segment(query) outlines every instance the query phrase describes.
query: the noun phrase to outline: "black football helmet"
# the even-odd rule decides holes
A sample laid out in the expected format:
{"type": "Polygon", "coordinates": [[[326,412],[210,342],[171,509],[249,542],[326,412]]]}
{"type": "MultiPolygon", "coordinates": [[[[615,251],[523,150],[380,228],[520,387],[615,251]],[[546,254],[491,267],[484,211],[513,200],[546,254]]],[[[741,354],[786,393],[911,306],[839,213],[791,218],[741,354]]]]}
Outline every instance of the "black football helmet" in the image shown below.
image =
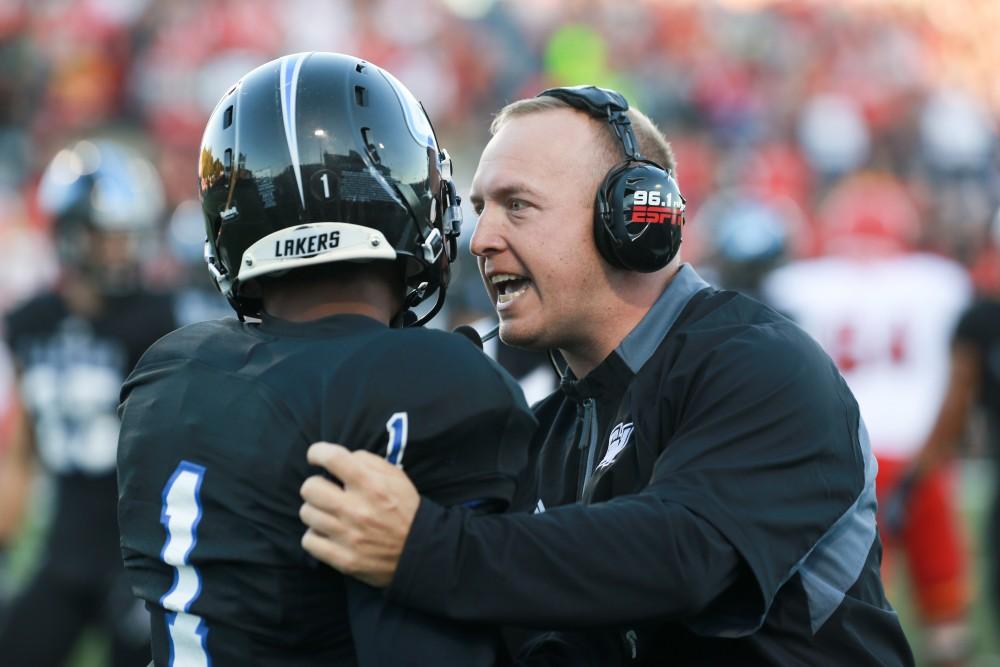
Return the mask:
{"type": "Polygon", "coordinates": [[[44,171],[38,189],[38,208],[50,218],[58,256],[62,266],[93,282],[103,291],[111,294],[130,291],[138,287],[138,276],[143,248],[154,238],[157,225],[163,215],[165,198],[162,183],[152,163],[138,151],[123,143],[112,139],[83,139],[59,151],[44,171]],[[113,261],[98,250],[99,236],[118,236],[126,249],[124,253],[116,253],[113,261]]]}
{"type": "Polygon", "coordinates": [[[439,146],[426,113],[408,89],[387,71],[355,57],[332,53],[302,53],[289,55],[260,66],[244,76],[222,98],[209,119],[202,141],[199,168],[199,188],[206,228],[205,261],[218,286],[240,316],[259,316],[262,305],[256,290],[246,289],[251,279],[321,263],[345,261],[398,260],[404,262],[408,294],[406,306],[411,308],[436,292],[436,306],[416,324],[430,320],[442,304],[449,277],[449,263],[455,258],[461,221],[460,202],[451,179],[450,158],[439,146]]]}

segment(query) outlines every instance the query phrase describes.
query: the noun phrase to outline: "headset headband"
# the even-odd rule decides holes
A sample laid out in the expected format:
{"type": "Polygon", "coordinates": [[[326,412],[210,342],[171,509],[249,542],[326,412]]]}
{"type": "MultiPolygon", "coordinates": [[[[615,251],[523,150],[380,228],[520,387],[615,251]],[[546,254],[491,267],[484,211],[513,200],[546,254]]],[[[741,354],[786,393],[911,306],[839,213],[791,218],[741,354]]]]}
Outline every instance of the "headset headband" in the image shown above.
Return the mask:
{"type": "Polygon", "coordinates": [[[598,120],[605,120],[611,125],[623,148],[625,159],[607,172],[596,191],[593,221],[595,245],[602,257],[615,267],[633,271],[650,272],[662,269],[675,257],[680,245],[684,200],[670,171],[655,162],[642,158],[628,115],[629,105],[621,93],[591,85],[547,89],[537,95],[556,98],[598,120]]]}
{"type": "Polygon", "coordinates": [[[607,119],[621,142],[626,158],[630,160],[642,159],[638,149],[638,144],[631,127],[631,123],[626,113],[630,107],[627,101],[619,92],[591,85],[553,88],[542,91],[537,97],[548,96],[558,99],[597,118],[607,119]]]}

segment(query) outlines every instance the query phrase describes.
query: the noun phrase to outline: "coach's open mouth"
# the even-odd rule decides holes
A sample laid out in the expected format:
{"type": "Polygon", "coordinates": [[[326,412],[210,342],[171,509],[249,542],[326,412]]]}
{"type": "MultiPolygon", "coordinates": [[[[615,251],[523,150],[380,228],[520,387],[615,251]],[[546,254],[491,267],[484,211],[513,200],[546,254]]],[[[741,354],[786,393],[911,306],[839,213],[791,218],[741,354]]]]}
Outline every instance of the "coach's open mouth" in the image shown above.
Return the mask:
{"type": "Polygon", "coordinates": [[[501,305],[509,303],[525,293],[530,285],[532,281],[527,277],[514,274],[496,274],[490,277],[490,281],[497,294],[497,304],[501,305]]]}

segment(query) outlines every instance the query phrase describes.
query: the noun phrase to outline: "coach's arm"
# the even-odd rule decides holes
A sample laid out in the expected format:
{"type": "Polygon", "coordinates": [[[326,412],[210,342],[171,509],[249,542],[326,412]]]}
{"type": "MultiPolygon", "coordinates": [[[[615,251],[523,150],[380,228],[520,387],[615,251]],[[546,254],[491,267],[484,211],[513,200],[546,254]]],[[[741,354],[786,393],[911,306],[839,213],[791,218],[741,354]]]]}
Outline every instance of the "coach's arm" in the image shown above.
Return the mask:
{"type": "Polygon", "coordinates": [[[695,614],[735,580],[740,558],[719,532],[678,504],[664,503],[652,494],[635,495],[592,506],[576,505],[556,508],[543,514],[475,515],[464,508],[446,508],[420,497],[404,473],[380,459],[323,443],[311,447],[310,462],[324,467],[344,483],[343,488],[321,477],[310,478],[301,489],[306,502],[300,516],[310,526],[302,544],[312,555],[343,572],[381,588],[393,583],[389,594],[405,604],[450,617],[496,623],[534,624],[549,627],[613,623],[655,616],[695,614]],[[399,565],[407,543],[411,547],[399,565]],[[432,582],[424,575],[435,572],[432,582]]]}
{"type": "MultiPolygon", "coordinates": [[[[590,505],[563,505],[542,513],[475,516],[461,508],[446,508],[419,496],[404,474],[381,461],[323,443],[310,449],[310,458],[344,483],[342,487],[322,478],[310,478],[303,487],[303,519],[310,528],[302,543],[311,554],[346,573],[388,590],[389,598],[419,609],[460,619],[559,628],[627,623],[644,619],[673,617],[707,634],[740,635],[757,629],[777,592],[822,537],[857,503],[867,486],[867,451],[862,445],[856,404],[845,400],[836,370],[825,355],[776,355],[787,346],[779,337],[732,342],[716,351],[724,361],[693,375],[682,418],[657,460],[650,483],[641,492],[590,505]]],[[[874,535],[874,516],[859,516],[870,533],[874,535]]],[[[869,546],[858,541],[859,556],[863,561],[869,546]]]]}

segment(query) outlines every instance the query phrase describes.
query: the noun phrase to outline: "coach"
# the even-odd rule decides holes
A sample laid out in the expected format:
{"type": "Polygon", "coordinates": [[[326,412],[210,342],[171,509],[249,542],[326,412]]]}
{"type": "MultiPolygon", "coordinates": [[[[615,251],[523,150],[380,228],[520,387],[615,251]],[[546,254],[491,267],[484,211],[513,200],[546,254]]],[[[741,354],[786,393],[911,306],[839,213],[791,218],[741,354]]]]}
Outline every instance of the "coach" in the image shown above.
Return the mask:
{"type": "MultiPolygon", "coordinates": [[[[881,548],[875,529],[875,465],[855,400],[828,357],[799,328],[754,300],[710,287],[678,256],[684,204],[673,178],[673,155],[658,129],[615,92],[589,87],[554,89],[510,105],[497,114],[470,193],[479,219],[471,245],[501,321],[501,339],[514,346],[558,350],[567,366],[561,389],[535,407],[541,425],[523,512],[483,517],[421,499],[404,475],[380,459],[327,444],[313,445],[309,457],[343,482],[343,487],[314,476],[303,485],[304,548],[345,573],[382,587],[397,602],[447,617],[561,630],[602,629],[589,636],[615,636],[621,661],[647,664],[776,665],[911,665],[914,660],[879,579],[881,548]]],[[[528,654],[567,637],[556,632],[536,638],[528,654]]]]}

